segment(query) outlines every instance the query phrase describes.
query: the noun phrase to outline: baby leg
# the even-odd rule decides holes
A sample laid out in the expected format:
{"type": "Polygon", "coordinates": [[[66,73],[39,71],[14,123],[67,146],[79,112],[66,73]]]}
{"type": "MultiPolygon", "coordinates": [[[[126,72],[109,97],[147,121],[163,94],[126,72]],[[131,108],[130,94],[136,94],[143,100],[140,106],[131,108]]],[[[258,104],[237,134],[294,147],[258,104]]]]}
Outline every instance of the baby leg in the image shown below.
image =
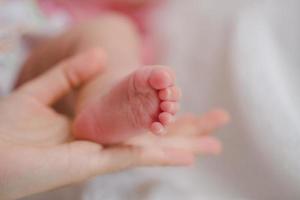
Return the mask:
{"type": "Polygon", "coordinates": [[[126,25],[121,21],[116,22],[121,24],[115,24],[116,30],[102,29],[101,26],[95,26],[95,22],[89,23],[85,29],[80,29],[87,33],[80,35],[89,35],[84,42],[79,47],[80,51],[87,48],[91,48],[99,42],[99,35],[106,38],[102,44],[98,43],[99,46],[107,42],[112,40],[113,33],[123,33],[113,42],[109,42],[108,55],[108,66],[106,72],[96,77],[95,80],[85,86],[80,92],[77,110],[77,116],[73,128],[75,137],[82,139],[91,139],[100,143],[115,143],[123,141],[129,137],[150,129],[153,133],[159,133],[163,131],[165,126],[171,121],[172,115],[176,113],[178,108],[179,91],[174,82],[175,77],[170,70],[162,67],[148,66],[142,67],[141,60],[140,40],[134,26],[130,25],[126,25]],[[117,30],[123,27],[123,30],[117,30]]]}
{"type": "Polygon", "coordinates": [[[178,96],[178,90],[174,85],[174,77],[169,70],[159,67],[143,67],[139,70],[142,65],[141,58],[141,45],[139,35],[134,26],[127,18],[117,15],[107,15],[89,22],[80,24],[72,28],[62,35],[47,42],[38,48],[29,59],[25,66],[28,69],[40,66],[34,75],[37,75],[45,70],[55,63],[71,55],[87,50],[100,48],[104,50],[107,55],[106,71],[96,76],[94,80],[90,82],[80,89],[76,95],[75,101],[76,109],[71,105],[75,98],[70,97],[60,105],[63,109],[68,108],[68,114],[76,110],[76,119],[73,128],[75,137],[83,139],[93,140],[103,143],[116,143],[129,137],[136,134],[142,130],[149,129],[156,133],[161,132],[171,119],[172,115],[176,113],[178,96]],[[143,121],[135,122],[143,116],[143,121]],[[124,109],[121,115],[119,112],[122,107],[124,109]],[[157,83],[164,82],[164,84],[157,86],[157,83]]]}

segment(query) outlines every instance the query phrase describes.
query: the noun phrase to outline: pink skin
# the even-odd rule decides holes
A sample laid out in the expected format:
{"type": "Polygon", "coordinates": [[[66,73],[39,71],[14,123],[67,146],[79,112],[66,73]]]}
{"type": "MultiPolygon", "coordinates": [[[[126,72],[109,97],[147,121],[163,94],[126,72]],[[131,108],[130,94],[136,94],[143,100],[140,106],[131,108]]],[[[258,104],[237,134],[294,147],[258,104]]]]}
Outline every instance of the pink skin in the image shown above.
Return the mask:
{"type": "Polygon", "coordinates": [[[155,66],[149,66],[138,69],[113,86],[111,90],[107,94],[102,97],[96,98],[93,102],[88,105],[78,114],[73,126],[73,133],[76,139],[80,139],[91,140],[103,144],[113,144],[121,142],[137,134],[145,132],[145,130],[149,130],[155,134],[163,134],[165,131],[165,127],[173,121],[174,115],[178,111],[179,107],[178,101],[180,97],[180,91],[175,85],[175,76],[168,68],[155,66]]]}

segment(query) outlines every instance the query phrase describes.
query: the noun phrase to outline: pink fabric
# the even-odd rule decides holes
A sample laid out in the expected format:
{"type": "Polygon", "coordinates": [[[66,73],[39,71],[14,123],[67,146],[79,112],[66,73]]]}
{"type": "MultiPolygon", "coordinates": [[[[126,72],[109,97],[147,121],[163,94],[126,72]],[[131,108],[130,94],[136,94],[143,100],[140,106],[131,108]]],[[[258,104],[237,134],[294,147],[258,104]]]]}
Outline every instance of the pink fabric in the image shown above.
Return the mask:
{"type": "Polygon", "coordinates": [[[112,4],[109,0],[84,0],[39,0],[39,4],[44,13],[48,16],[52,16],[61,11],[67,12],[73,21],[75,23],[79,21],[97,16],[106,12],[112,12],[110,11],[118,12],[124,14],[133,20],[133,21],[137,26],[143,39],[143,50],[142,54],[143,56],[144,64],[152,64],[155,60],[156,57],[154,51],[155,45],[151,36],[151,31],[149,27],[149,21],[151,17],[151,11],[158,5],[156,1],[152,1],[144,6],[134,9],[116,4],[112,4]]]}

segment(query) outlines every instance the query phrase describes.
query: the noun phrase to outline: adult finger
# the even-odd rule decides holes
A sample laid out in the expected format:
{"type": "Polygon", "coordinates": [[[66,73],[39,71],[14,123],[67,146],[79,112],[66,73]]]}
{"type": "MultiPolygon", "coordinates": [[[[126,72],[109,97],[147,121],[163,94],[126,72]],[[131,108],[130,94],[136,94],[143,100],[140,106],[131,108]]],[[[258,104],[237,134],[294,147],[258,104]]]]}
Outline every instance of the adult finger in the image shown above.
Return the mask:
{"type": "Polygon", "coordinates": [[[92,176],[104,174],[122,170],[138,166],[153,165],[157,166],[172,165],[187,165],[191,164],[194,160],[194,155],[190,152],[178,150],[174,148],[159,148],[155,149],[151,148],[136,146],[116,146],[104,149],[99,147],[99,145],[93,143],[87,142],[78,141],[70,144],[68,148],[71,153],[70,159],[73,164],[71,165],[76,167],[72,170],[74,170],[71,177],[77,177],[77,181],[85,179],[92,176]]]}
{"type": "Polygon", "coordinates": [[[11,199],[19,198],[33,194],[43,192],[71,184],[83,181],[92,177],[126,169],[138,166],[153,166],[176,165],[191,165],[194,161],[194,155],[188,152],[169,149],[147,149],[131,147],[118,147],[104,150],[100,145],[89,142],[79,141],[53,148],[33,148],[17,150],[15,152],[10,152],[10,155],[16,154],[10,157],[8,162],[14,166],[7,169],[8,174],[19,174],[15,177],[5,181],[2,195],[6,198],[11,199]]]}
{"type": "Polygon", "coordinates": [[[198,134],[208,134],[217,129],[229,123],[230,119],[228,112],[227,112],[222,109],[215,109],[207,113],[203,116],[201,117],[197,120],[197,124],[198,134]]]}
{"type": "Polygon", "coordinates": [[[147,134],[133,138],[126,143],[129,145],[136,146],[140,146],[150,148],[172,149],[176,149],[188,152],[190,152],[196,155],[196,154],[200,154],[205,155],[203,154],[215,155],[219,154],[222,150],[222,146],[220,141],[214,137],[210,136],[194,135],[188,135],[184,134],[175,136],[165,137],[158,137],[148,134],[147,134]]]}
{"type": "Polygon", "coordinates": [[[223,126],[229,122],[230,121],[230,117],[228,113],[227,112],[220,109],[216,109],[207,113],[200,117],[196,117],[196,116],[191,114],[182,116],[174,123],[170,125],[168,130],[168,135],[175,135],[175,136],[184,134],[185,135],[206,135],[213,132],[214,130],[223,126]]]}

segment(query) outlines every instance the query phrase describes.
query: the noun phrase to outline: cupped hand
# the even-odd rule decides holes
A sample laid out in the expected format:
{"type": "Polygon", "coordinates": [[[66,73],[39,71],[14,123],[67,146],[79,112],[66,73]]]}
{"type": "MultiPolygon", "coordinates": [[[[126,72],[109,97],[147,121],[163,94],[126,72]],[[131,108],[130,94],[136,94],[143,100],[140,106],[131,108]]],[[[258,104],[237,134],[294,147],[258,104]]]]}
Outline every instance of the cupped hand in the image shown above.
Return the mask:
{"type": "Polygon", "coordinates": [[[181,118],[168,129],[168,133],[160,138],[147,134],[132,139],[123,144],[109,147],[104,147],[93,142],[72,140],[70,127],[71,119],[54,111],[51,106],[63,96],[79,87],[95,75],[103,70],[105,56],[98,50],[93,50],[68,59],[60,63],[49,71],[33,80],[21,86],[10,95],[0,100],[0,199],[14,199],[49,190],[85,180],[91,177],[138,166],[183,165],[189,165],[193,163],[195,155],[199,153],[219,153],[221,144],[214,138],[207,135],[216,128],[226,123],[228,119],[227,114],[222,111],[213,112],[204,117],[186,116],[181,118]]]}

